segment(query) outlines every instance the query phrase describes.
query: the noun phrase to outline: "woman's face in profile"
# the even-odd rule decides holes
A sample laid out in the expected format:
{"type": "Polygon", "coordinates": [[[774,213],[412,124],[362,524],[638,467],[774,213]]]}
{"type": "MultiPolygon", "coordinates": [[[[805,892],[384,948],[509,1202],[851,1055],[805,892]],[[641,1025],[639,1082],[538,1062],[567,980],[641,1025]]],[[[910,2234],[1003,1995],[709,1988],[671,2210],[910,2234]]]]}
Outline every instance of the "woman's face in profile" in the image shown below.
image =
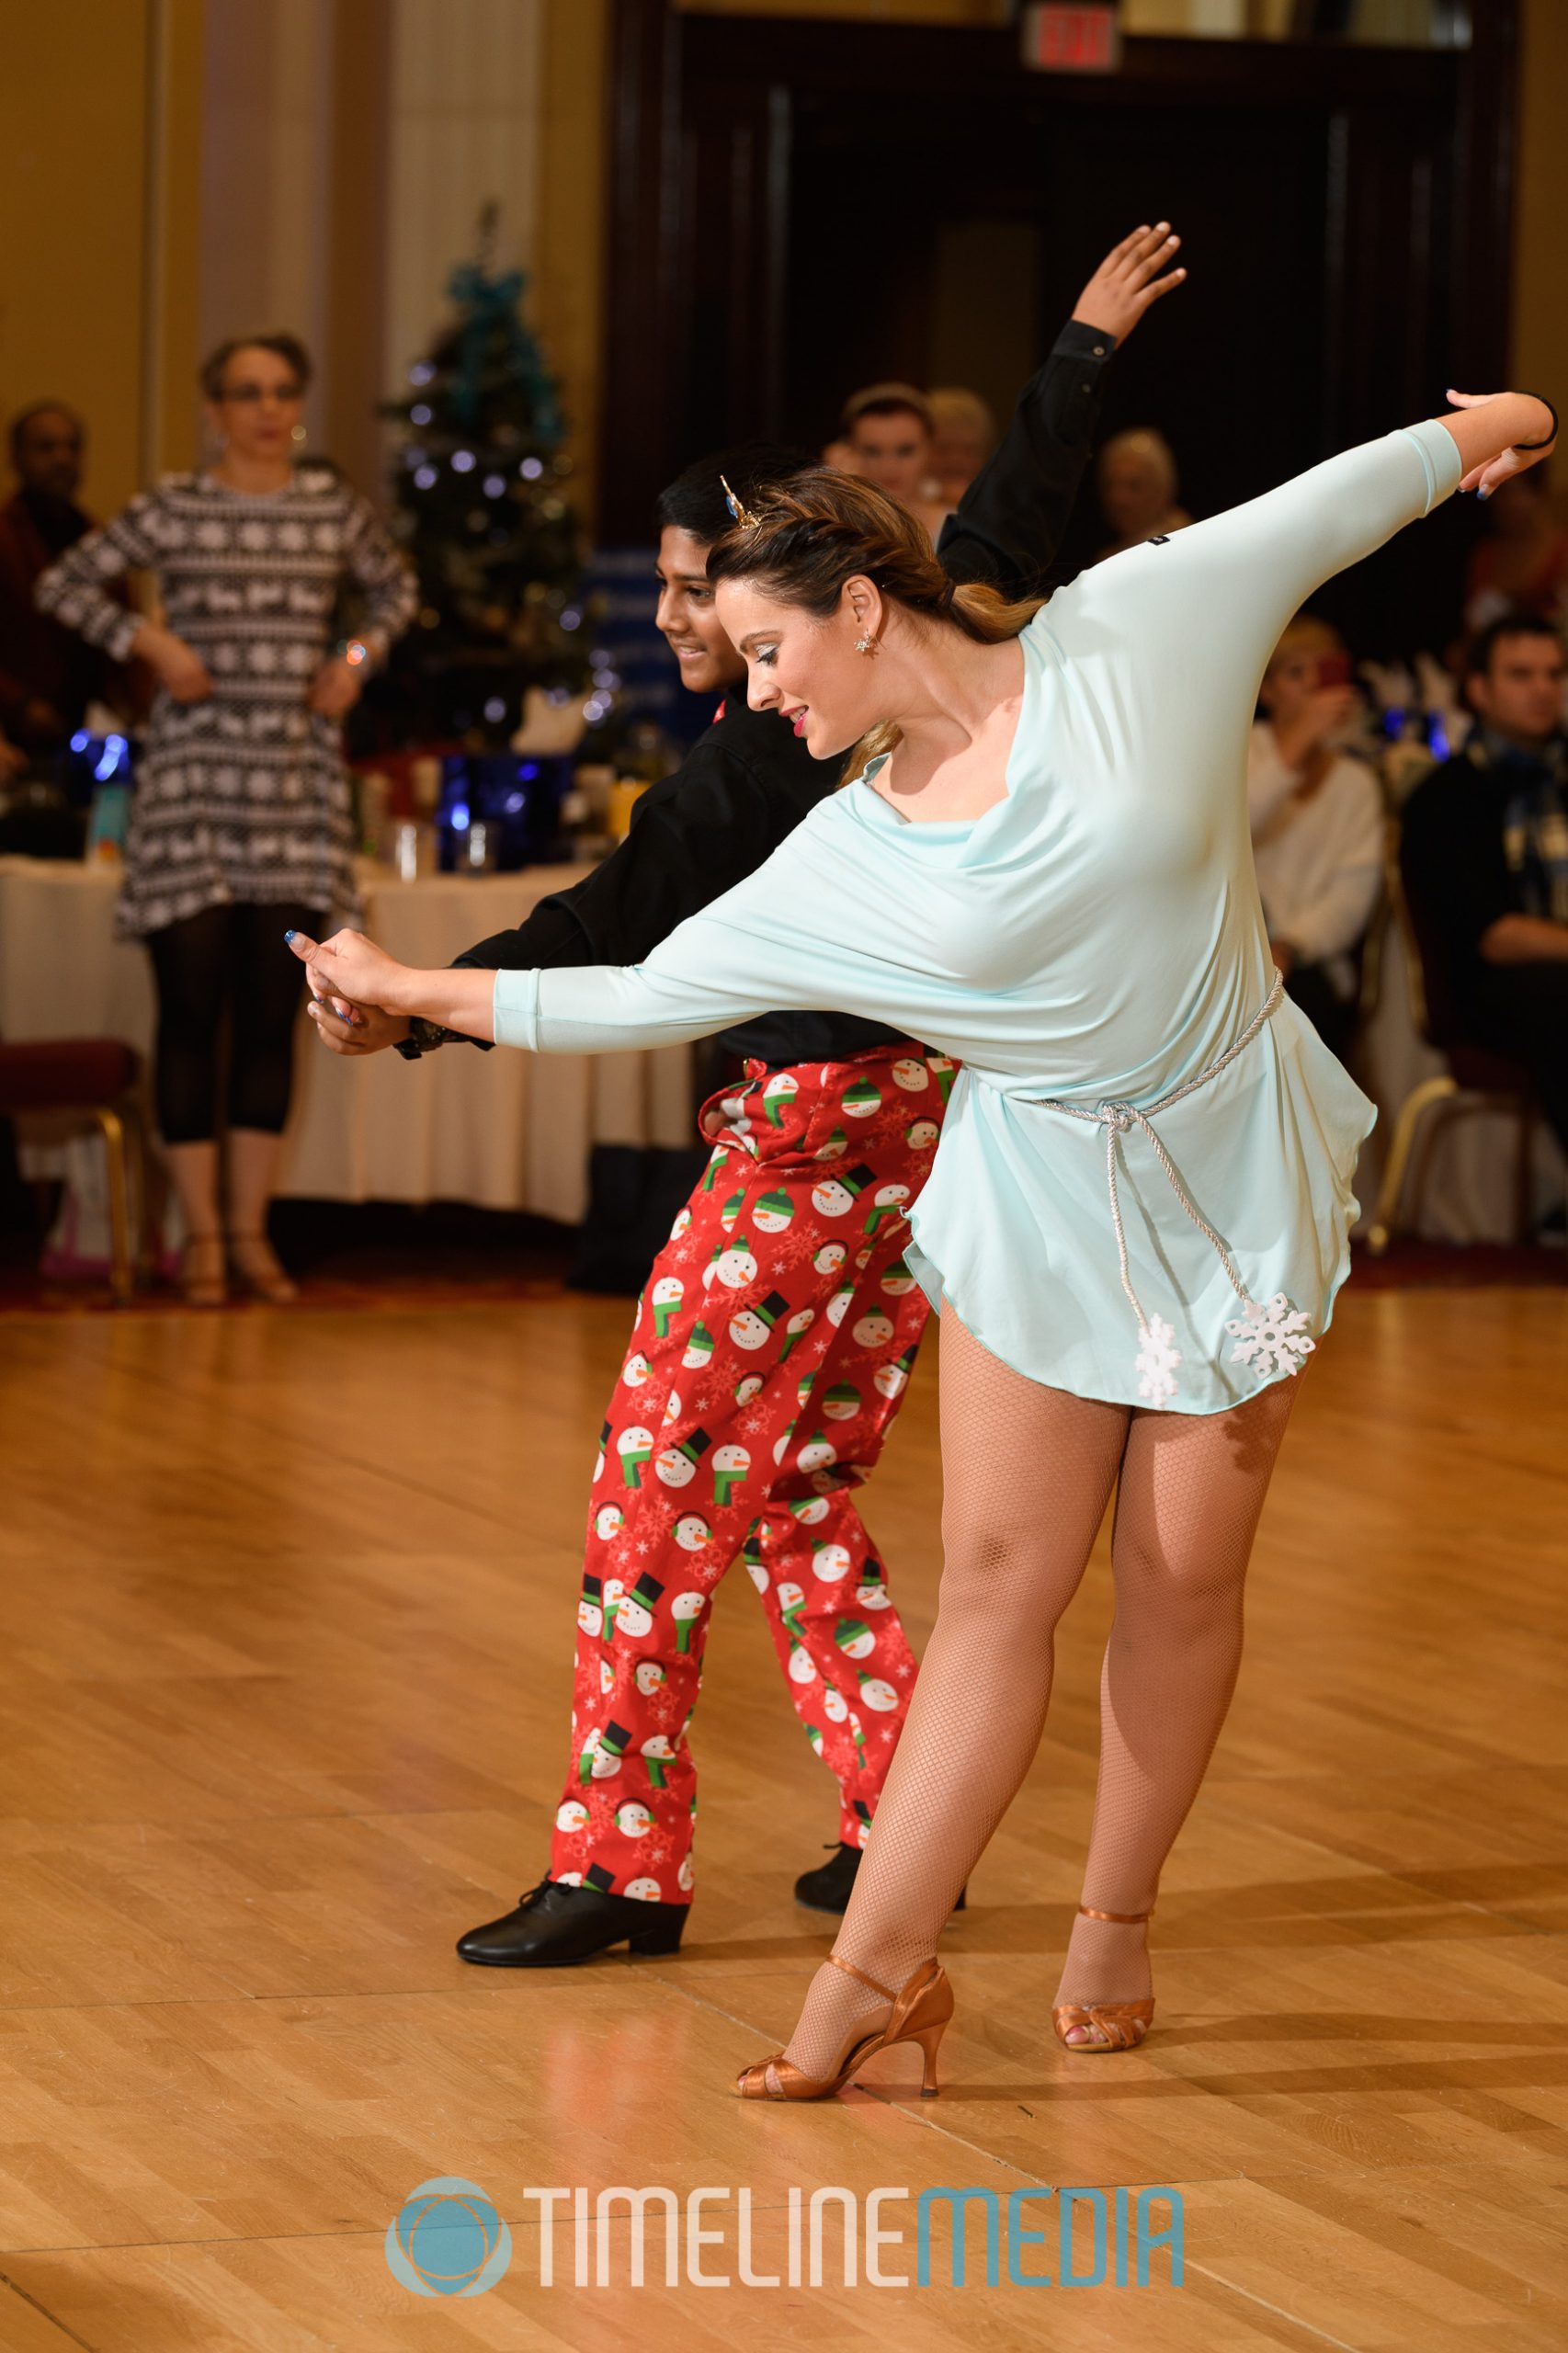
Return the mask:
{"type": "Polygon", "coordinates": [[[857,641],[863,633],[846,592],[835,615],[820,620],[747,579],[722,579],[716,585],[717,609],[725,632],[747,664],[747,703],[756,710],[776,710],[816,758],[828,759],[847,750],[884,714],[876,708],[876,658],[858,652],[857,641]]]}
{"type": "Polygon", "coordinates": [[[696,693],[721,693],[741,683],[745,669],[718,619],[714,593],[706,577],[708,545],[683,529],[666,525],[661,532],[656,574],[660,587],[655,621],[679,663],[682,683],[696,693]]]}

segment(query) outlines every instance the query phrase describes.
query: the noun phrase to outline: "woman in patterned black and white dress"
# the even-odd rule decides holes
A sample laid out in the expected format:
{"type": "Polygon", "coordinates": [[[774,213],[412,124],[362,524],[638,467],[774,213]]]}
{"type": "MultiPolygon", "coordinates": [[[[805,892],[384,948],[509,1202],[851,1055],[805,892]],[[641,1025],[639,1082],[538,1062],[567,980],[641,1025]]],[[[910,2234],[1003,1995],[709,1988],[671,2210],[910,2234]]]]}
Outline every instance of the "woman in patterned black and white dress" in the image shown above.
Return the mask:
{"type": "Polygon", "coordinates": [[[137,654],[161,680],[135,798],[117,921],[121,936],[146,938],[158,990],[156,1088],[159,1121],[186,1223],[185,1291],[197,1304],[222,1303],[226,1249],[220,1203],[226,1195],[228,1248],[237,1272],[265,1297],[283,1302],[294,1294],[266,1238],[266,1217],[290,1092],[300,967],[281,948],[284,928],[318,929],[324,914],[355,904],[350,797],[339,728],[368,671],[413,617],[415,581],[368,504],[328,469],[294,463],[310,361],[296,339],[280,334],[226,343],[204,366],[200,379],[221,453],[210,468],[167,477],[104,528],[86,534],[38,583],[38,603],[117,659],[137,654]],[[165,618],[161,625],[131,613],[105,594],[105,584],[132,567],[156,574],[165,618]],[[329,621],[346,574],[364,591],[369,610],[363,639],[329,650],[329,621]],[[230,1029],[226,1103],[219,1120],[219,1044],[225,1013],[230,1029]],[[225,1186],[220,1177],[219,1125],[225,1131],[225,1186]]]}

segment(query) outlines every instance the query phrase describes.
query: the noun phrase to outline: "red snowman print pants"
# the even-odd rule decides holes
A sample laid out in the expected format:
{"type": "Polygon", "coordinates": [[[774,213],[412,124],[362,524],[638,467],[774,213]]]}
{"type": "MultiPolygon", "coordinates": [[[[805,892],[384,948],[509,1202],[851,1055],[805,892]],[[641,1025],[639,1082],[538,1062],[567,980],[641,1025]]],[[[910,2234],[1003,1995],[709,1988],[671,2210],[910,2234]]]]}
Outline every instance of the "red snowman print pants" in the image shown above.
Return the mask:
{"type": "Polygon", "coordinates": [[[908,1208],[925,1181],[937,1143],[954,1064],[911,1046],[770,1073],[760,1063],[701,1112],[712,1159],[650,1275],[604,1427],[592,1492],[577,1643],[571,1757],[552,1840],[551,1877],[653,1901],[688,1901],[697,1773],[687,1744],[715,1586],[738,1554],[758,1591],[797,1716],[841,1789],[841,1840],[863,1842],[905,1714],[917,1669],[854,1495],[876,1462],[905,1388],[928,1309],[903,1258],[908,1208]]]}

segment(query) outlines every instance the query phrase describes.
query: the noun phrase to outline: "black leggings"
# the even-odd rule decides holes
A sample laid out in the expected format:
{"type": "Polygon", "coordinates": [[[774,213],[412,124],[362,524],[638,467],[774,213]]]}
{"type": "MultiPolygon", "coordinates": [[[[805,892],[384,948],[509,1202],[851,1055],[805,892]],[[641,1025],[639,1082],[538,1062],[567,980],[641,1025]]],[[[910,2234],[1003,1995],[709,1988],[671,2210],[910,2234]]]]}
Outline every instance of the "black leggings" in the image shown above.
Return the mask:
{"type": "Polygon", "coordinates": [[[284,932],[292,927],[320,937],[324,919],[321,911],[286,903],[216,904],[147,937],[158,997],[155,1088],[160,1131],[170,1144],[207,1141],[216,1136],[220,1052],[225,1016],[228,1019],[227,1126],[279,1133],[287,1117],[291,1083],[294,1027],[304,983],[304,968],[284,942],[284,932]]]}

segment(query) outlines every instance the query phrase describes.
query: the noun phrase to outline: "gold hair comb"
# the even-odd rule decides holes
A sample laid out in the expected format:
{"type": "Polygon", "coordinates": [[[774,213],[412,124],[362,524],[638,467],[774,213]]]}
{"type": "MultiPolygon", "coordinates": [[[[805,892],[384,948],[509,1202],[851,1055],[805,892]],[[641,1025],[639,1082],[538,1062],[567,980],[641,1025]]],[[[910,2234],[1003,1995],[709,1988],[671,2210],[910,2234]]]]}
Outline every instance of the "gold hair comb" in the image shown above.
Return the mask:
{"type": "Polygon", "coordinates": [[[756,529],[760,524],[760,517],[746,508],[733,490],[722,472],[719,477],[729,512],[737,525],[747,529],[756,529]]]}

